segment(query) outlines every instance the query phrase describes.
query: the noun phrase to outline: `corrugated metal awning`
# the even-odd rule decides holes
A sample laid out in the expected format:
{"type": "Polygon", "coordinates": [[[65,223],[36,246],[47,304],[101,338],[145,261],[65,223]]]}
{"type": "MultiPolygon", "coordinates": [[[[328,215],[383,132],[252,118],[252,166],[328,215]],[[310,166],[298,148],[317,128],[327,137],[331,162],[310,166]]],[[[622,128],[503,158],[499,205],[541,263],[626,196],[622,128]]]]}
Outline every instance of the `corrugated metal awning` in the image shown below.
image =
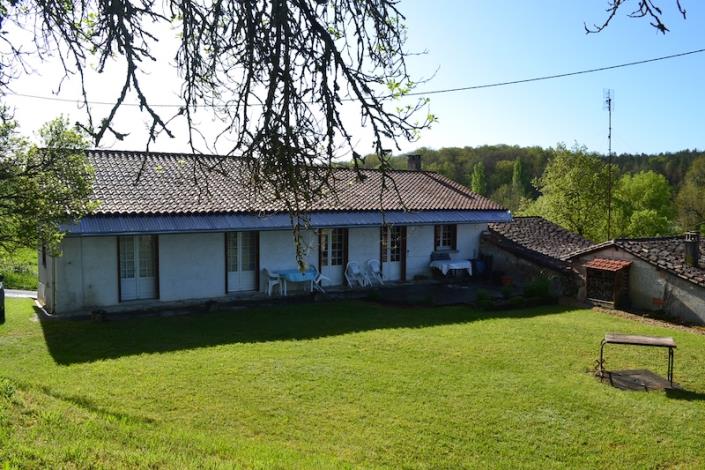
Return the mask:
{"type": "MultiPolygon", "coordinates": [[[[77,223],[64,225],[60,228],[69,235],[80,236],[90,236],[150,233],[182,233],[251,230],[279,230],[291,228],[291,220],[288,214],[207,214],[185,215],[111,215],[86,216],[77,223]]],[[[308,221],[310,228],[379,226],[383,224],[404,225],[454,224],[507,222],[511,221],[511,213],[507,211],[478,211],[424,211],[414,212],[392,211],[383,213],[378,211],[315,212],[309,214],[308,221]]]]}

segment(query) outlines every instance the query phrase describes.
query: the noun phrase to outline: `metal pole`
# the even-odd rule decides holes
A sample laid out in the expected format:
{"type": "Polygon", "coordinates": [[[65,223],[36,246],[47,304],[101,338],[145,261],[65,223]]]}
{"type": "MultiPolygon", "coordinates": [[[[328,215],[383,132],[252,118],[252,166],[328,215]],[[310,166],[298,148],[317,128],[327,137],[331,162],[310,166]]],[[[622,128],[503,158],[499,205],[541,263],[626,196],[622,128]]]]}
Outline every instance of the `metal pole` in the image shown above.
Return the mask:
{"type": "Polygon", "coordinates": [[[610,93],[607,99],[608,113],[609,117],[608,138],[608,214],[607,239],[611,240],[611,215],[612,193],[612,149],[611,145],[612,137],[612,123],[611,119],[612,113],[612,98],[610,93]]]}

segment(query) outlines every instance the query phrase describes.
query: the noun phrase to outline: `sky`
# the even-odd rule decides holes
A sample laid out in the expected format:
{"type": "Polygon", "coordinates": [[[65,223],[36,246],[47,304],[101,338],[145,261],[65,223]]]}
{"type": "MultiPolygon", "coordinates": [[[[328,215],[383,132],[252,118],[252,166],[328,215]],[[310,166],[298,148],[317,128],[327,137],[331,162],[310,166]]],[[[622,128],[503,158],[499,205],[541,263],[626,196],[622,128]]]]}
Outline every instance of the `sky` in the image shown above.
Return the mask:
{"type": "MultiPolygon", "coordinates": [[[[625,16],[636,2],[627,2],[625,9],[603,33],[586,35],[583,25],[603,22],[607,0],[580,1],[544,0],[539,2],[460,0],[401,0],[400,9],[406,16],[410,51],[427,53],[409,58],[410,72],[416,78],[433,77],[417,87],[418,92],[517,80],[614,65],[705,48],[705,1],[681,0],[689,14],[684,21],[675,8],[675,0],[660,0],[670,32],[663,36],[644,19],[632,19],[625,16]]],[[[501,144],[550,147],[560,143],[585,145],[592,151],[607,153],[608,114],[603,105],[603,90],[614,89],[613,135],[612,148],[615,153],[655,153],[688,149],[705,150],[705,53],[614,70],[538,82],[430,96],[430,110],[439,120],[415,142],[401,142],[395,153],[411,151],[422,146],[433,148],[501,144]]],[[[24,132],[35,131],[46,121],[62,113],[74,121],[85,116],[76,104],[10,96],[5,101],[11,105],[24,132]]],[[[57,60],[36,64],[37,73],[16,81],[12,86],[14,92],[73,99],[79,96],[78,82],[70,79],[55,96],[60,77],[57,60]]],[[[147,118],[135,108],[122,108],[117,119],[118,127],[131,129],[131,135],[123,141],[108,139],[103,145],[109,149],[144,150],[147,118]]],[[[164,66],[153,69],[146,86],[155,103],[177,103],[178,83],[174,69],[164,66]]],[[[109,75],[90,78],[89,88],[91,101],[113,101],[117,82],[109,75]]],[[[151,150],[182,151],[187,149],[183,128],[177,130],[175,140],[164,136],[151,146],[151,150]]],[[[372,150],[370,131],[355,124],[353,130],[361,154],[372,150]]],[[[202,127],[212,125],[208,116],[201,114],[202,127]]],[[[351,122],[356,122],[354,109],[345,109],[351,122]]]]}

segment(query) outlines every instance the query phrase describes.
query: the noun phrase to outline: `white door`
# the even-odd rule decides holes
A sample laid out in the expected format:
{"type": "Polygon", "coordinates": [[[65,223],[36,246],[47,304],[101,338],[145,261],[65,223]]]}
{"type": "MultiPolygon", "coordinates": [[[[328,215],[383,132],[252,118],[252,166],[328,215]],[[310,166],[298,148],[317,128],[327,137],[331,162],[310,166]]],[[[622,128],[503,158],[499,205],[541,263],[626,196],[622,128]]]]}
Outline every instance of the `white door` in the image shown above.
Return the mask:
{"type": "Polygon", "coordinates": [[[381,229],[381,257],[383,277],[384,281],[397,281],[402,279],[402,264],[403,248],[402,240],[404,227],[400,226],[383,226],[381,229]]]}
{"type": "Polygon", "coordinates": [[[258,238],[259,233],[255,231],[250,232],[229,232],[226,234],[227,258],[227,292],[248,291],[257,290],[256,282],[258,238]]]}
{"type": "Polygon", "coordinates": [[[119,237],[120,257],[119,261],[120,275],[120,294],[121,301],[156,298],[156,275],[157,271],[156,260],[156,242],[154,236],[148,235],[146,236],[135,236],[119,237]]]}
{"type": "Polygon", "coordinates": [[[346,256],[346,229],[339,228],[333,229],[321,229],[319,237],[319,244],[320,268],[321,274],[330,280],[324,280],[324,285],[342,285],[344,277],[344,264],[346,256]]]}

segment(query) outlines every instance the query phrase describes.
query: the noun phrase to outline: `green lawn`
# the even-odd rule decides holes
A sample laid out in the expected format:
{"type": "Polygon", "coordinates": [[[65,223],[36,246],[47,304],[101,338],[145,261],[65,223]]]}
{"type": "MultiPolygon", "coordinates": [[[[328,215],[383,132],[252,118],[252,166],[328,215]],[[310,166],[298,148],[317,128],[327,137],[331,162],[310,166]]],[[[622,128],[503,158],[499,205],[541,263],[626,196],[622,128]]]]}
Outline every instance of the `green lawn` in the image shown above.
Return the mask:
{"type": "MultiPolygon", "coordinates": [[[[479,467],[668,467],[703,468],[705,464],[705,336],[656,327],[591,311],[564,310],[558,307],[506,313],[479,313],[464,307],[398,309],[360,302],[301,305],[189,316],[98,322],[80,321],[36,322],[30,301],[8,298],[8,320],[0,329],[0,463],[23,467],[254,467],[337,468],[341,467],[436,468],[479,467]],[[671,335],[677,339],[676,378],[690,393],[623,392],[601,384],[590,374],[602,335],[608,331],[671,335]]],[[[648,367],[665,374],[665,351],[616,347],[608,351],[608,367],[648,367]]]]}
{"type": "Polygon", "coordinates": [[[22,248],[10,254],[0,250],[0,275],[4,275],[4,287],[10,289],[19,289],[36,290],[38,281],[38,267],[37,250],[28,248],[22,248]]]}

